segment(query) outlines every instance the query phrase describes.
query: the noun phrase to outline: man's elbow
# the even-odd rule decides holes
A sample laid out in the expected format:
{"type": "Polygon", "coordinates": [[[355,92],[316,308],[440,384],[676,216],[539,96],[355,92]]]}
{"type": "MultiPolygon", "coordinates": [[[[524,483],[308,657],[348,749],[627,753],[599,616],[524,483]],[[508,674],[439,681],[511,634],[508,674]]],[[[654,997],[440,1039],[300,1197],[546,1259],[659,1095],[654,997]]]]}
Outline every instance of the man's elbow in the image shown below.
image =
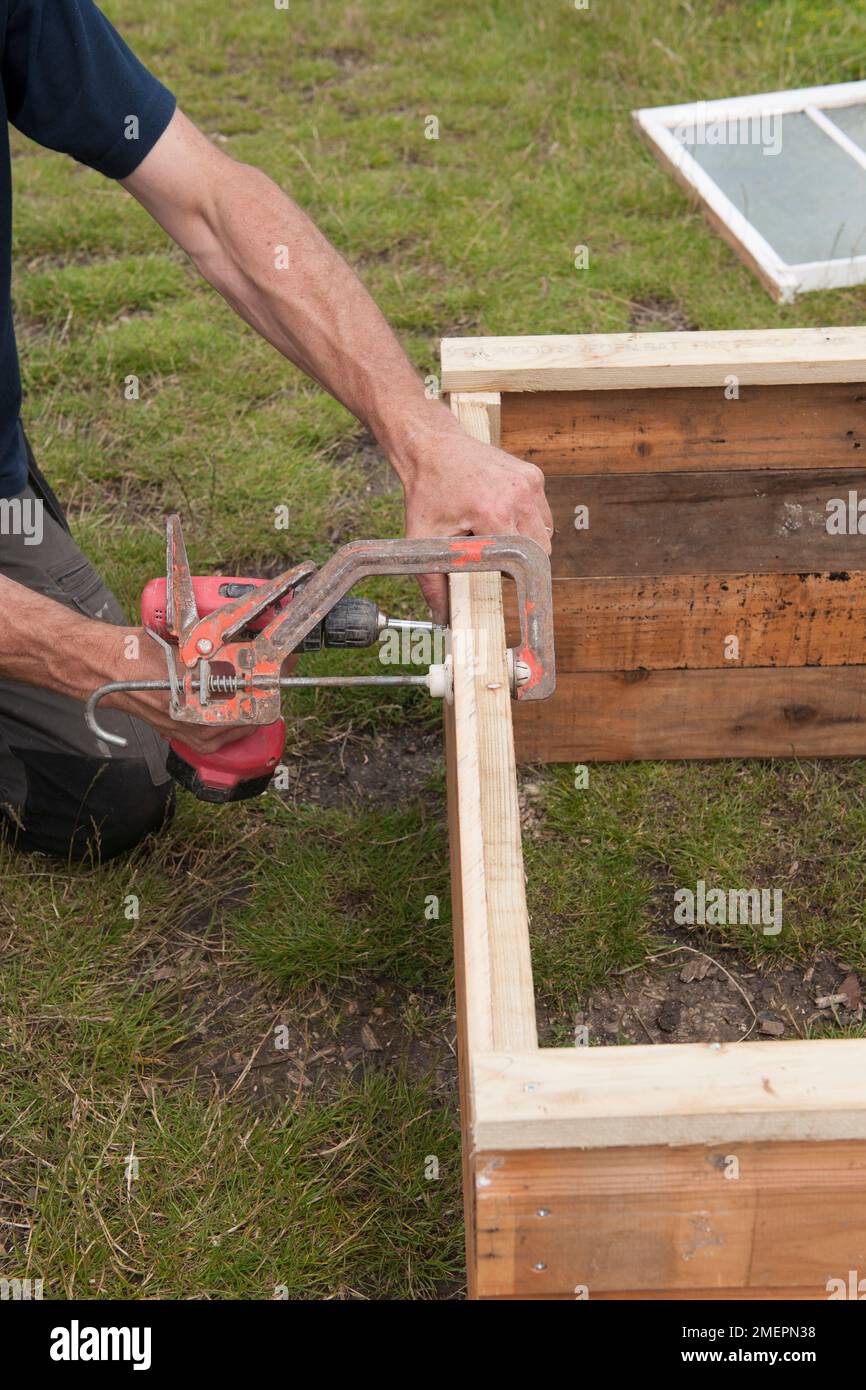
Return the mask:
{"type": "Polygon", "coordinates": [[[122,181],[123,185],[196,262],[213,259],[215,239],[223,239],[227,211],[238,198],[238,190],[253,179],[266,177],[250,166],[240,163],[215,145],[178,109],[163,134],[132,174],[122,181]]]}

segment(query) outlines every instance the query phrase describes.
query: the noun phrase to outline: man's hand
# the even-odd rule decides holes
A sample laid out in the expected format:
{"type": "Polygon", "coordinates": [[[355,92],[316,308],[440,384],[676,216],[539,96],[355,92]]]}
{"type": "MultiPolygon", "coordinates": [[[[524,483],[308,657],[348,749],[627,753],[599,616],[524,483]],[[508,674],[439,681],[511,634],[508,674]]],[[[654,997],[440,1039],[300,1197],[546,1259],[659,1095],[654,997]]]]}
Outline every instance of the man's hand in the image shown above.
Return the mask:
{"type": "MultiPolygon", "coordinates": [[[[250,733],[250,725],[216,728],[200,724],[177,721],[170,716],[168,690],[121,691],[108,697],[100,704],[119,709],[148,723],[164,738],[181,742],[200,754],[214,751],[250,733]]],[[[105,665],[107,672],[103,683],[132,680],[165,680],[167,675],[165,655],[143,628],[110,627],[105,631],[106,625],[98,624],[103,630],[100,636],[105,645],[105,665]],[[130,650],[138,650],[138,659],[129,659],[123,654],[130,650]]]]}
{"type": "MultiPolygon", "coordinates": [[[[422,537],[475,534],[522,535],[532,538],[550,554],[553,520],[544,492],[544,477],[540,469],[501,450],[473,439],[454,421],[456,427],[428,436],[416,469],[404,472],[407,536],[422,537]]],[[[421,577],[420,585],[436,622],[446,623],[448,615],[446,576],[440,574],[421,577]]]]}

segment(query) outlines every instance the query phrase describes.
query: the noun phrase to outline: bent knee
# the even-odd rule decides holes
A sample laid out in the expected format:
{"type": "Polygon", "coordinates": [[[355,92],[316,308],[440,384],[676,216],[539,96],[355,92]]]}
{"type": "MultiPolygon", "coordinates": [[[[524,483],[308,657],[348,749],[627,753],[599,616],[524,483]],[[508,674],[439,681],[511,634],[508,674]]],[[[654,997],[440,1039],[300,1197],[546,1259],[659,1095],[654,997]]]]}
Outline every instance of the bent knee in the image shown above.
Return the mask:
{"type": "Polygon", "coordinates": [[[75,863],[89,858],[105,861],[130,851],[169,822],[174,809],[174,785],[170,779],[156,783],[146,762],[133,758],[102,760],[62,754],[41,755],[22,759],[26,769],[27,793],[23,804],[5,815],[5,838],[20,851],[37,851],[75,863]]]}
{"type": "Polygon", "coordinates": [[[103,862],[133,850],[151,835],[158,833],[168,824],[175,810],[175,784],[170,780],[154,786],[147,764],[134,760],[125,760],[111,766],[118,771],[108,778],[96,805],[88,801],[77,816],[67,841],[71,848],[62,850],[76,861],[91,857],[103,862]]]}

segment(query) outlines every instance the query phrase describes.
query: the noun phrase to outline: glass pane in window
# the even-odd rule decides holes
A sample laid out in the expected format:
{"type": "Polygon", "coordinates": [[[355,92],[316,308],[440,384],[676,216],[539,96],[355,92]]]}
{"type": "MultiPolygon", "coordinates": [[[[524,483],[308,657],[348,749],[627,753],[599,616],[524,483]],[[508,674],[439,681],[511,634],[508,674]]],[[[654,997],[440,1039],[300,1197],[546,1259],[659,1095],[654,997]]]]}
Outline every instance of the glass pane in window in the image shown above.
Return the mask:
{"type": "Polygon", "coordinates": [[[866,103],[844,107],[834,107],[824,109],[824,114],[832,121],[852,140],[866,151],[866,103]]]}
{"type": "Polygon", "coordinates": [[[866,172],[805,114],[797,113],[691,125],[687,122],[672,131],[716,184],[788,264],[839,259],[866,254],[866,172]]]}

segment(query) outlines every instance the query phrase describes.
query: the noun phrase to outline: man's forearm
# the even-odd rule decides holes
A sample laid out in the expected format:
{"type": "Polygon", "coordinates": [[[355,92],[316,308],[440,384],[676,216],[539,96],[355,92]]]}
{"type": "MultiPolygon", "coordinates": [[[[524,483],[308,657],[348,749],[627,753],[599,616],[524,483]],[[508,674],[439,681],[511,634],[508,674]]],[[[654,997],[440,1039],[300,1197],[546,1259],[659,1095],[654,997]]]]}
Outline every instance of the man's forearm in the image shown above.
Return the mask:
{"type": "Polygon", "coordinates": [[[453,416],[439,402],[427,400],[419,377],[382,314],[356,275],[310,220],[268,177],[250,166],[228,164],[214,194],[210,245],[197,261],[200,270],[244,318],[287,357],[313,377],[369,427],[404,480],[422,455],[421,439],[436,430],[454,430],[453,416]],[[286,268],[277,268],[283,255],[286,268]]]}
{"type": "MultiPolygon", "coordinates": [[[[166,682],[165,657],[143,628],[115,625],[92,619],[0,574],[0,678],[47,689],[85,703],[99,686],[112,682],[139,680],[166,682]]],[[[114,692],[103,703],[143,719],[168,739],[177,736],[177,725],[170,715],[168,695],[164,690],[114,692]]],[[[248,732],[244,727],[214,729],[207,726],[185,725],[183,741],[201,752],[216,748],[248,732]]]]}
{"type": "Polygon", "coordinates": [[[294,363],[319,382],[372,430],[403,480],[407,482],[420,458],[428,457],[431,437],[457,430],[451,413],[438,401],[427,399],[420,379],[384,317],[352,269],[315,226],[308,216],[260,170],[225,158],[186,122],[184,139],[201,141],[199,178],[207,188],[153,203],[148,182],[148,163],[126,183],[190,255],[199,270],[245,320],[294,363]]]}
{"type": "Polygon", "coordinates": [[[123,630],[89,618],[4,576],[0,577],[0,675],[5,679],[45,688],[85,701],[96,687],[113,677],[107,674],[118,665],[123,630]]]}
{"type": "MultiPolygon", "coordinates": [[[[125,184],[247,322],[364,421],[375,434],[405,486],[407,536],[518,534],[528,535],[549,551],[553,524],[540,469],[466,434],[442,402],[427,399],[419,378],[378,308],[348,265],[303,212],[264,173],[234,162],[213,146],[179,110],[166,131],[125,184]]],[[[422,576],[421,585],[438,622],[447,620],[445,576],[422,576]]]]}

